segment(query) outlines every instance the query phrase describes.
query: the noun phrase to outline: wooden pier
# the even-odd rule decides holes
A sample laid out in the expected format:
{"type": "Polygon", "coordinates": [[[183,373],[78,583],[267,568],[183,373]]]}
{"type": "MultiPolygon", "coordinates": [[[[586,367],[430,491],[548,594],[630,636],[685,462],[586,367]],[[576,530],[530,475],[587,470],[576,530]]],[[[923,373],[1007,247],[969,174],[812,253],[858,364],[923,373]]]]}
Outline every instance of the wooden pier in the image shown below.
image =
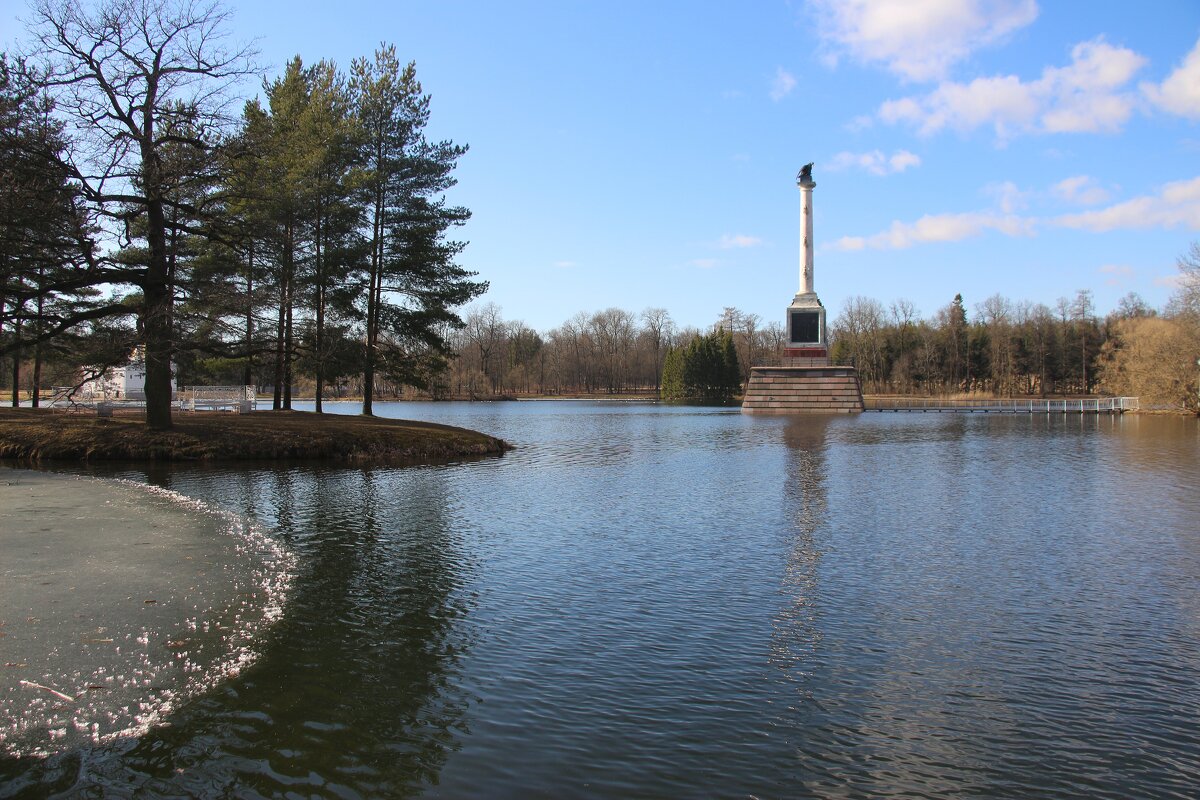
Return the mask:
{"type": "Polygon", "coordinates": [[[1067,414],[1104,413],[1115,414],[1139,410],[1139,399],[1135,397],[1114,397],[1063,399],[961,399],[864,397],[864,411],[976,413],[1045,414],[1067,414]]]}

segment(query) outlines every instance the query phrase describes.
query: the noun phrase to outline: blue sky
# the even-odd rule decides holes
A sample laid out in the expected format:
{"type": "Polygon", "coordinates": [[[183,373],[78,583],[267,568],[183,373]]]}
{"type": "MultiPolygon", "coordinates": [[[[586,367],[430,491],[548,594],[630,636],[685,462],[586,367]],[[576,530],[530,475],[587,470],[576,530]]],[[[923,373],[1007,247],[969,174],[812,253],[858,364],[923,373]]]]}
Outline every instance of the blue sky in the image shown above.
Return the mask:
{"type": "MultiPolygon", "coordinates": [[[[1012,0],[815,0],[808,2],[467,2],[265,2],[240,3],[234,18],[238,38],[256,38],[261,60],[272,78],[291,55],[348,65],[386,40],[410,61],[433,99],[432,135],[470,145],[450,199],[473,210],[462,262],[492,284],[486,297],[511,318],[545,331],[580,311],[664,307],[680,325],[708,326],[728,304],[777,321],[798,287],[799,196],[794,177],[804,162],[815,161],[815,285],[833,319],[849,296],[910,300],[927,317],[962,292],[969,310],[992,294],[1049,304],[1089,288],[1102,314],[1131,290],[1160,307],[1170,294],[1176,259],[1200,233],[1200,5],[1195,0],[1097,3],[1012,0]]],[[[0,0],[0,43],[18,40],[23,3],[0,0]]]]}

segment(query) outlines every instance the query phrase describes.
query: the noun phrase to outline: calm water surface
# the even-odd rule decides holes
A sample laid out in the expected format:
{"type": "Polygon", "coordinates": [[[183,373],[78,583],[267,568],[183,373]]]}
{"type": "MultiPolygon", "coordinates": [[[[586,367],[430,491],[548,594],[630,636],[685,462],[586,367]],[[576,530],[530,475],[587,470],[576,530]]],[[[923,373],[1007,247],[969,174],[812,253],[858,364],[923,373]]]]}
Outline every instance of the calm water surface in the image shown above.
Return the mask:
{"type": "Polygon", "coordinates": [[[381,405],[382,414],[448,422],[500,435],[519,447],[502,458],[455,465],[401,469],[185,468],[111,472],[161,486],[249,517],[294,552],[298,565],[282,620],[267,632],[257,664],[174,713],[168,724],[136,739],[35,759],[0,761],[0,797],[47,794],[287,797],[1196,797],[1200,778],[1200,433],[1196,420],[1100,416],[881,415],[829,418],[754,418],[723,410],[571,402],[381,405]]]}

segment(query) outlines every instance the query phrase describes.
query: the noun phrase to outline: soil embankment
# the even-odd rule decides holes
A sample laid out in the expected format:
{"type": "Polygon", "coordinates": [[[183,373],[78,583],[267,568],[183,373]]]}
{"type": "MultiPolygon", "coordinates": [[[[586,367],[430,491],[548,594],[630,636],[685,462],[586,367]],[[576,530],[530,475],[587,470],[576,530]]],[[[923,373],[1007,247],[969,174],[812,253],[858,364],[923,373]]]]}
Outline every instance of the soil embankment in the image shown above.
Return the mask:
{"type": "Polygon", "coordinates": [[[68,412],[46,409],[0,409],[0,457],[35,462],[50,460],[126,460],[193,461],[314,459],[353,463],[407,463],[432,462],[502,453],[511,447],[501,439],[466,429],[426,422],[305,412],[258,412],[244,415],[218,412],[193,412],[177,414],[171,431],[151,431],[140,417],[99,418],[88,412],[68,412]]]}

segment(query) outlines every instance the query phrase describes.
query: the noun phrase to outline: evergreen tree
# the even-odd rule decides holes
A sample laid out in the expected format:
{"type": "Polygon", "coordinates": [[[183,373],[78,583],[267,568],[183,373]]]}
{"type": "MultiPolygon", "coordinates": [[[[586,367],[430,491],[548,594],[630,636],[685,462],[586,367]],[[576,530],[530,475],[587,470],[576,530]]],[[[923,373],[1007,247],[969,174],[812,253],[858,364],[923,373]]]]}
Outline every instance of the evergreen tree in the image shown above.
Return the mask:
{"type": "Polygon", "coordinates": [[[430,115],[430,97],[423,94],[412,63],[401,69],[393,45],[378,48],[373,60],[359,59],[353,63],[351,87],[360,128],[364,162],[363,185],[370,253],[359,308],[365,329],[362,414],[371,415],[377,372],[423,382],[426,370],[417,366],[441,363],[450,350],[445,333],[464,324],[454,309],[485,292],[488,284],[470,280],[475,275],[455,263],[464,245],[447,239],[449,230],[466,222],[471,213],[465,208],[447,205],[444,193],[457,183],[452,174],[458,159],[468,149],[448,141],[429,142],[423,134],[430,115]]]}
{"type": "Polygon", "coordinates": [[[672,348],[668,351],[663,370],[661,396],[669,400],[686,400],[720,404],[729,402],[740,387],[740,366],[733,338],[729,331],[719,330],[704,336],[694,336],[684,348],[672,348]]]}
{"type": "Polygon", "coordinates": [[[78,345],[78,339],[67,334],[83,323],[127,310],[120,306],[97,301],[92,265],[94,256],[90,226],[79,191],[63,164],[66,147],[62,124],[56,120],[54,101],[38,88],[38,83],[21,62],[11,62],[0,53],[0,353],[11,354],[12,404],[17,406],[22,360],[32,350],[32,404],[38,406],[43,364],[51,349],[60,350],[78,345]]]}

